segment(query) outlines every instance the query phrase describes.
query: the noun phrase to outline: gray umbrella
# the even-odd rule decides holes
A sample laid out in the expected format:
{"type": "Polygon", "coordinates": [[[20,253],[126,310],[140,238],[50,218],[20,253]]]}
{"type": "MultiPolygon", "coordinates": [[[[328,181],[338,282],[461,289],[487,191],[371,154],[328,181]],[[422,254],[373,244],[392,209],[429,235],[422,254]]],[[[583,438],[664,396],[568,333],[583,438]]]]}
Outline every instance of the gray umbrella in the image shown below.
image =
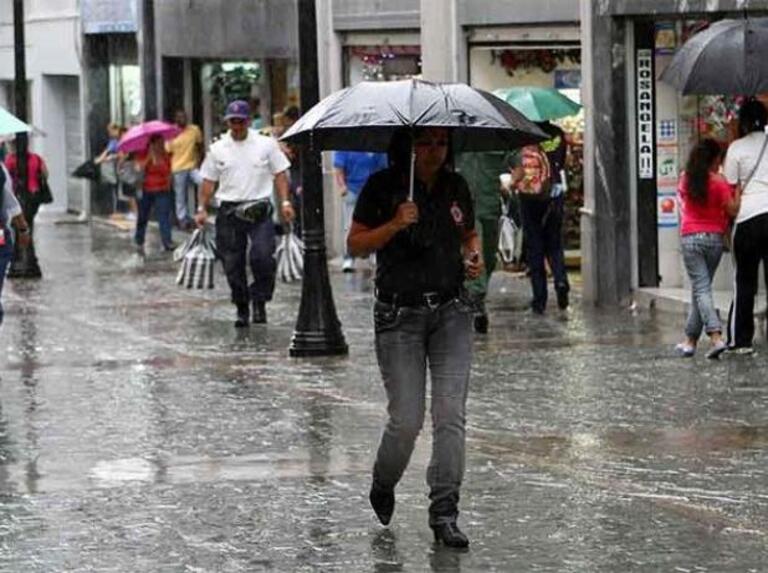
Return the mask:
{"type": "Polygon", "coordinates": [[[490,93],[461,84],[445,84],[414,80],[389,82],[363,82],[330,95],[313,107],[287,131],[281,140],[306,145],[311,138],[315,149],[331,150],[386,151],[395,132],[404,128],[427,127],[443,127],[452,129],[454,149],[464,151],[485,151],[510,149],[545,140],[547,136],[535,125],[507,103],[490,93]]]}
{"type": "Polygon", "coordinates": [[[728,19],[719,21],[690,38],[678,51],[660,79],[676,87],[685,94],[754,95],[768,91],[768,18],[750,18],[746,19],[728,19]]]}

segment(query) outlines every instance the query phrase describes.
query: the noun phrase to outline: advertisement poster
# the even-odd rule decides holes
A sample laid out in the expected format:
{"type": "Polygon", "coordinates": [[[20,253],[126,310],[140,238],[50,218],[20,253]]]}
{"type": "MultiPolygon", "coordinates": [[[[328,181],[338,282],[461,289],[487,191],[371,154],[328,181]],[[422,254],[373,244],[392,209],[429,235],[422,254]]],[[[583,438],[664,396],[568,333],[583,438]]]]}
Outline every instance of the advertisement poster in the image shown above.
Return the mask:
{"type": "Polygon", "coordinates": [[[674,191],[677,185],[679,175],[678,160],[678,149],[676,145],[659,145],[657,149],[657,183],[659,188],[670,188],[674,191]]]}
{"type": "Polygon", "coordinates": [[[673,228],[678,226],[679,214],[678,212],[679,208],[675,188],[664,187],[660,187],[657,196],[657,223],[659,228],[673,228]]]}

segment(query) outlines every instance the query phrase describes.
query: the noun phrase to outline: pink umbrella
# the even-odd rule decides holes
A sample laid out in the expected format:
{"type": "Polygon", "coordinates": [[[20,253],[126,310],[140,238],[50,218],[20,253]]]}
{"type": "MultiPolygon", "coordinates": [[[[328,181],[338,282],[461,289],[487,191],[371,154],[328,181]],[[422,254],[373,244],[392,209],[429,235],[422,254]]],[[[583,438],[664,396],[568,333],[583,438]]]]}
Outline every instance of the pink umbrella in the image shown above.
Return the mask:
{"type": "Polygon", "coordinates": [[[158,120],[153,120],[138,125],[131,128],[122,136],[118,144],[118,150],[124,152],[138,152],[145,151],[152,136],[160,136],[166,141],[171,140],[181,133],[181,129],[175,125],[158,120]]]}

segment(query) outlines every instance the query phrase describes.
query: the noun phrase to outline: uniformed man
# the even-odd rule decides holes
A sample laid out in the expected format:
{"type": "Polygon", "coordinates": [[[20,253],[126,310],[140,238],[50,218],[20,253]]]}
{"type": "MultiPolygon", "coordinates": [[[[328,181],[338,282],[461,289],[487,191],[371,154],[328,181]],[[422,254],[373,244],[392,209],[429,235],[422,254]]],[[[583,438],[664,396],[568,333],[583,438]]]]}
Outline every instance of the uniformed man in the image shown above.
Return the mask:
{"type": "Polygon", "coordinates": [[[207,210],[215,192],[219,203],[219,210],[216,220],[216,244],[231,291],[232,301],[237,309],[236,327],[246,327],[249,323],[249,302],[252,306],[252,322],[267,323],[266,303],[272,299],[275,283],[275,230],[272,218],[272,204],[273,188],[277,189],[282,217],[290,223],[295,215],[289,196],[289,180],[287,174],[290,163],[275,139],[261,135],[249,128],[250,110],[247,101],[237,100],[229,104],[224,118],[230,130],[212,145],[201,168],[202,183],[198,211],[195,218],[198,226],[202,227],[207,219],[207,210]],[[246,254],[250,263],[253,279],[249,287],[247,279],[246,254]]]}

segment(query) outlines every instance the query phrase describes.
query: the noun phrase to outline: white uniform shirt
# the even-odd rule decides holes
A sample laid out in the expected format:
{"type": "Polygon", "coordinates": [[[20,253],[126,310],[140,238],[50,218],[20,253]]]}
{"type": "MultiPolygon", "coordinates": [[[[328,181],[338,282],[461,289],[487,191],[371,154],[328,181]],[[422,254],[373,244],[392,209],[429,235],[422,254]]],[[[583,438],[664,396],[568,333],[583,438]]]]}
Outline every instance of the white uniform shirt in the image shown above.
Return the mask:
{"type": "Polygon", "coordinates": [[[272,198],[274,176],[290,168],[290,162],[280,148],[276,140],[259,134],[253,130],[249,130],[246,139],[242,141],[235,141],[229,132],[219,140],[212,144],[201,168],[201,176],[205,179],[220,183],[216,195],[218,201],[238,202],[272,198]]]}
{"type": "Polygon", "coordinates": [[[21,207],[13,192],[11,176],[3,164],[0,162],[0,168],[3,172],[5,177],[5,183],[2,190],[3,196],[2,204],[4,213],[2,218],[5,222],[6,226],[10,228],[12,218],[17,216],[22,213],[21,207]]]}
{"type": "MultiPolygon", "coordinates": [[[[729,146],[723,168],[723,174],[730,185],[743,184],[749,176],[758,160],[766,136],[763,132],[755,131],[735,141],[729,146]]],[[[735,223],[740,223],[762,214],[768,212],[768,146],[758,167],[746,188],[742,189],[741,204],[735,223]]]]}

